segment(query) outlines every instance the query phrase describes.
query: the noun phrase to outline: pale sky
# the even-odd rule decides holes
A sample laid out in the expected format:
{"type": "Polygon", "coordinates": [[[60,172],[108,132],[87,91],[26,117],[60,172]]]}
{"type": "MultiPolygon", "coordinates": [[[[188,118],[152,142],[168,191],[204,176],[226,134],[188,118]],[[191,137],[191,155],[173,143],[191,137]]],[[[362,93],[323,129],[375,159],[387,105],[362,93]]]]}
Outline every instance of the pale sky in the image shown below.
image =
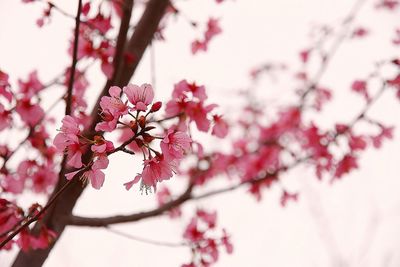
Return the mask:
{"type": "MultiPolygon", "coordinates": [[[[327,181],[319,182],[311,170],[298,168],[283,176],[283,183],[289,188],[300,193],[299,201],[282,208],[279,203],[280,192],[276,187],[264,192],[263,201],[258,203],[242,190],[185,205],[186,216],[182,220],[172,221],[158,218],[114,227],[133,235],[161,241],[180,242],[184,228],[191,214],[190,209],[197,206],[218,210],[218,224],[226,229],[232,236],[235,252],[231,255],[222,254],[216,267],[265,266],[364,266],[400,266],[400,227],[400,196],[399,133],[396,129],[394,139],[388,142],[379,150],[370,149],[363,154],[359,163],[361,168],[332,185],[327,181]]],[[[308,46],[310,29],[318,23],[337,25],[350,9],[354,1],[346,0],[289,0],[273,1],[251,0],[229,0],[218,6],[213,0],[191,0],[177,4],[187,16],[205,23],[209,16],[220,18],[223,33],[212,41],[208,52],[193,57],[190,53],[190,42],[202,33],[194,31],[183,19],[172,20],[165,33],[167,42],[155,44],[156,78],[156,99],[167,99],[174,83],[184,78],[207,86],[210,101],[220,105],[219,111],[234,114],[240,101],[235,92],[251,84],[248,75],[250,68],[268,61],[285,62],[293,70],[299,67],[298,52],[308,46]]],[[[0,5],[0,68],[10,74],[13,81],[38,67],[40,78],[45,81],[57,74],[69,63],[66,52],[74,21],[54,12],[52,24],[38,30],[34,22],[40,15],[42,5],[24,5],[15,0],[1,0],[0,5]]],[[[373,62],[398,56],[400,51],[389,44],[395,27],[399,25],[399,10],[395,15],[384,11],[376,12],[373,7],[374,1],[369,0],[361,11],[355,24],[369,28],[372,34],[363,40],[345,42],[336,55],[321,83],[334,89],[334,100],[315,121],[326,127],[337,121],[349,122],[362,107],[361,99],[350,93],[349,86],[354,79],[365,76],[373,69],[373,62]]],[[[76,267],[80,266],[113,267],[179,266],[190,261],[189,248],[173,248],[156,246],[126,239],[101,229],[68,227],[44,266],[76,267]]],[[[104,187],[99,191],[88,188],[80,200],[74,212],[80,215],[111,215],[143,210],[153,205],[152,196],[141,195],[136,187],[127,193],[121,184],[132,177],[132,169],[137,168],[128,157],[110,161],[104,187]]],[[[400,127],[400,104],[392,91],[388,91],[370,111],[370,115],[389,125],[400,127]]],[[[266,81],[257,86],[258,93],[272,109],[284,103],[294,90],[293,81],[276,83],[266,81]]],[[[147,53],[132,81],[138,84],[151,81],[149,53],[147,53]]],[[[0,254],[0,267],[9,266],[16,251],[0,254]]],[[[90,89],[101,88],[105,80],[94,70],[90,89]]],[[[74,15],[76,1],[53,1],[74,15]]],[[[174,178],[167,184],[178,192],[183,185],[179,178],[174,178]]],[[[212,139],[206,148],[211,149],[222,141],[212,139]]]]}

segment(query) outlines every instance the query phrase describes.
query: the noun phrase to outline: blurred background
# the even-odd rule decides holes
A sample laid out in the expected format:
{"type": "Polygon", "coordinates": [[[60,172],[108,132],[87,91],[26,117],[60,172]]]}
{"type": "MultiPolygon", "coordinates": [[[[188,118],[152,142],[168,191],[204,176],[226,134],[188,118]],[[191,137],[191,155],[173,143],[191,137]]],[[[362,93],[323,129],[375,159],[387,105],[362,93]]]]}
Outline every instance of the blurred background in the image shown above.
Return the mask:
{"type": "MultiPolygon", "coordinates": [[[[400,104],[392,91],[387,91],[368,113],[386,125],[395,126],[394,138],[378,150],[369,148],[362,156],[357,170],[333,183],[328,179],[319,181],[312,170],[303,167],[295,168],[283,176],[283,185],[299,194],[299,200],[283,207],[279,204],[281,191],[274,187],[265,191],[261,203],[243,189],[188,204],[182,208],[186,212],[183,219],[174,221],[157,218],[113,227],[133,235],[160,241],[179,242],[194,206],[218,210],[218,224],[230,232],[235,252],[230,255],[222,254],[217,266],[400,266],[400,174],[399,151],[400,104]]],[[[146,53],[132,81],[136,84],[155,82],[156,99],[165,100],[170,96],[174,83],[184,79],[205,85],[211,102],[219,104],[219,111],[226,116],[240,116],[239,109],[244,100],[238,92],[250,89],[271,112],[293,100],[295,85],[292,78],[282,75],[260,77],[256,82],[248,75],[253,68],[269,62],[285,64],[292,72],[302,68],[298,53],[312,44],[314,29],[324,25],[338,27],[356,2],[347,0],[284,0],[278,1],[242,0],[227,0],[219,6],[213,0],[175,1],[184,16],[171,18],[164,32],[165,41],[157,41],[146,53]],[[191,55],[190,42],[202,35],[202,29],[190,27],[187,17],[205,24],[209,17],[219,18],[223,33],[213,39],[206,53],[191,55]]],[[[368,0],[363,4],[353,24],[367,28],[369,34],[361,39],[347,40],[339,48],[321,81],[322,84],[332,89],[334,98],[314,119],[320,126],[331,127],[337,122],[349,122],[364,106],[361,98],[349,92],[352,81],[369,74],[377,61],[398,57],[400,47],[393,46],[394,28],[400,26],[399,10],[392,12],[375,9],[376,0],[368,0]]],[[[27,5],[15,0],[1,0],[0,5],[0,67],[9,73],[13,82],[37,68],[42,81],[48,81],[70,63],[67,51],[74,24],[73,20],[55,12],[49,25],[39,29],[35,22],[41,15],[43,4],[27,5]]],[[[127,239],[103,229],[68,227],[55,247],[45,265],[66,267],[87,266],[177,266],[190,260],[190,249],[158,246],[127,239]]],[[[88,187],[74,210],[75,214],[91,216],[109,215],[142,210],[154,206],[154,196],[140,193],[138,188],[126,192],[122,185],[140,168],[140,162],[134,163],[130,158],[122,158],[111,161],[106,173],[106,183],[100,192],[88,187]]],[[[97,66],[88,75],[94,100],[105,81],[97,66]]],[[[207,144],[204,149],[211,150],[217,146],[229,147],[228,140],[219,140],[199,135],[207,144]]],[[[75,14],[77,1],[54,0],[56,4],[70,14],[75,14]]],[[[18,250],[0,253],[0,266],[9,266],[18,250]]],[[[27,205],[34,201],[45,202],[44,196],[27,195],[21,201],[27,205]]],[[[166,182],[178,192],[185,184],[177,178],[166,182]]],[[[62,113],[64,107],[60,105],[54,112],[62,113]]],[[[217,181],[208,187],[221,185],[217,181]]],[[[61,127],[57,121],[54,129],[61,127]]],[[[135,14],[140,15],[140,7],[135,14]]]]}

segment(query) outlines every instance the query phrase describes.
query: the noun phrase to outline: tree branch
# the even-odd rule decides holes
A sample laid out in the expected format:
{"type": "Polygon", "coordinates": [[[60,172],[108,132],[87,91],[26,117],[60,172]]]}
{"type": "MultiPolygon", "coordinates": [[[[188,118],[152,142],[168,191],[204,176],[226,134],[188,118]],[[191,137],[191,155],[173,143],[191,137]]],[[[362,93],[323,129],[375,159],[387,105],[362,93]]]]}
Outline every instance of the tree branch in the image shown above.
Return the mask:
{"type": "Polygon", "coordinates": [[[108,217],[100,218],[89,218],[76,216],[72,216],[68,219],[67,224],[69,225],[80,226],[103,227],[113,224],[122,223],[133,222],[141,220],[147,218],[158,216],[178,206],[191,199],[192,197],[193,184],[191,182],[188,187],[178,198],[167,203],[155,209],[148,211],[136,213],[129,215],[120,215],[108,217]]]}

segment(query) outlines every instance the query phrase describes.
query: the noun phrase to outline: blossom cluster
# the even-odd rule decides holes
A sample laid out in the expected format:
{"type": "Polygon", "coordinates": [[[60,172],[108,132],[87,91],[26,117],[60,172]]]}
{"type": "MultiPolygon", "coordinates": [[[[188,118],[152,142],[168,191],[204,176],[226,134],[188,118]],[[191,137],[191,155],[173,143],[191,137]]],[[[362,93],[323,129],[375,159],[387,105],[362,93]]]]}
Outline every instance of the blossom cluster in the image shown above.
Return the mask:
{"type": "Polygon", "coordinates": [[[154,91],[151,85],[145,83],[141,86],[130,84],[122,88],[115,86],[110,87],[108,96],[102,97],[100,103],[101,109],[100,113],[102,120],[96,125],[95,131],[109,133],[122,130],[122,143],[116,147],[113,142],[105,139],[102,134],[95,135],[91,138],[81,130],[77,119],[69,115],[64,117],[60,131],[54,139],[54,144],[58,152],[65,152],[67,156],[67,164],[77,170],[66,175],[68,179],[72,179],[81,169],[86,168],[83,177],[88,180],[95,189],[100,189],[104,183],[105,177],[103,170],[109,165],[108,156],[116,152],[125,152],[131,154],[142,153],[144,158],[142,171],[136,175],[134,179],[124,184],[127,190],[140,181],[142,187],[155,189],[158,182],[171,178],[176,171],[179,163],[190,149],[192,141],[188,133],[190,121],[194,121],[199,131],[208,131],[213,123],[212,134],[218,137],[224,137],[228,131],[228,125],[219,114],[208,114],[215,108],[215,104],[205,105],[207,97],[204,86],[198,86],[183,80],[175,85],[173,93],[173,99],[167,103],[166,114],[168,118],[178,118],[178,123],[165,128],[162,134],[153,133],[162,120],[158,121],[154,119],[155,114],[159,112],[162,106],[162,102],[154,102],[154,91]],[[93,155],[89,162],[82,163],[82,156],[89,146],[93,155]],[[158,150],[154,147],[154,143],[160,139],[158,150]]]}
{"type": "Polygon", "coordinates": [[[201,41],[197,39],[192,42],[191,47],[192,54],[196,54],[200,51],[207,51],[208,45],[209,43],[214,37],[222,32],[222,30],[219,25],[219,20],[214,18],[209,18],[208,22],[207,23],[207,28],[205,32],[204,33],[204,37],[201,41]]]}
{"type": "Polygon", "coordinates": [[[218,261],[221,246],[225,248],[226,252],[229,254],[233,252],[233,246],[231,243],[230,238],[225,229],[222,229],[222,235],[219,237],[211,237],[212,233],[215,232],[217,224],[217,216],[216,212],[209,212],[203,209],[198,209],[194,217],[190,221],[185,230],[183,236],[185,240],[189,242],[193,256],[191,262],[187,264],[183,264],[182,267],[207,267],[218,261]]]}

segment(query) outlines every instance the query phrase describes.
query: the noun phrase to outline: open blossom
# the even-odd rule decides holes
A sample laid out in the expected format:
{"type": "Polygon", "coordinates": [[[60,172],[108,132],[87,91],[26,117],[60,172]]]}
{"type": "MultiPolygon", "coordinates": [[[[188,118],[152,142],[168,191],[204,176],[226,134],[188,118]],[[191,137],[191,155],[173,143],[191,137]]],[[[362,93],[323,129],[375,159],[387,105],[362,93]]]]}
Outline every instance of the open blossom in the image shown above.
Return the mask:
{"type": "MultiPolygon", "coordinates": [[[[94,162],[89,170],[83,173],[82,178],[84,182],[90,182],[93,188],[98,190],[103,186],[105,179],[105,175],[102,170],[107,168],[109,163],[108,157],[104,156],[99,156],[94,162]]],[[[65,175],[68,180],[70,180],[81,170],[77,170],[77,171],[72,172],[65,175]]]]}
{"type": "Polygon", "coordinates": [[[151,104],[154,98],[154,92],[152,86],[149,84],[142,84],[140,87],[136,85],[130,84],[129,85],[123,88],[124,93],[126,94],[129,101],[131,103],[135,105],[135,110],[142,111],[146,111],[148,105],[151,104]]]}
{"type": "Polygon", "coordinates": [[[63,152],[66,150],[68,154],[68,165],[72,166],[79,169],[82,165],[81,157],[82,155],[82,147],[79,140],[79,136],[80,132],[78,124],[75,118],[68,115],[62,120],[63,124],[61,128],[61,132],[57,134],[53,142],[55,146],[59,152],[63,152]]]}
{"type": "Polygon", "coordinates": [[[362,80],[356,80],[352,83],[351,88],[353,91],[358,93],[364,97],[367,101],[369,101],[371,100],[367,89],[367,85],[366,81],[362,80]]]}
{"type": "Polygon", "coordinates": [[[187,80],[181,80],[181,81],[174,85],[174,89],[172,94],[173,98],[186,98],[188,93],[192,93],[193,96],[197,98],[201,101],[207,100],[207,96],[205,91],[205,87],[203,86],[196,85],[195,81],[192,83],[188,83],[187,80]]]}
{"type": "Polygon", "coordinates": [[[99,136],[95,136],[94,139],[94,143],[91,147],[91,150],[96,153],[101,154],[112,151],[114,148],[114,146],[112,142],[104,139],[103,137],[99,136]]]}
{"type": "Polygon", "coordinates": [[[207,47],[209,42],[210,42],[213,37],[221,33],[222,31],[219,25],[219,19],[209,18],[208,22],[207,23],[207,28],[204,34],[204,40],[194,40],[191,45],[192,54],[196,54],[199,51],[207,51],[207,47]]]}
{"type": "Polygon", "coordinates": [[[7,128],[10,124],[12,119],[10,111],[5,109],[5,108],[0,102],[0,131],[7,128]]]}
{"type": "Polygon", "coordinates": [[[210,126],[210,120],[207,118],[207,114],[213,110],[217,105],[213,104],[212,104],[205,106],[204,107],[203,102],[198,102],[200,103],[194,102],[189,102],[187,106],[186,112],[190,119],[196,123],[197,128],[201,131],[206,132],[209,130],[210,126]]]}
{"type": "Polygon", "coordinates": [[[17,112],[20,116],[22,121],[23,121],[30,126],[35,126],[41,119],[44,115],[44,111],[43,110],[40,106],[36,104],[32,104],[30,99],[29,98],[25,98],[20,100],[17,102],[16,110],[17,112]]]}
{"type": "Polygon", "coordinates": [[[214,125],[212,130],[212,134],[220,138],[224,138],[228,133],[228,124],[222,118],[222,116],[214,115],[213,117],[214,121],[214,125]]]}
{"type": "Polygon", "coordinates": [[[29,77],[27,81],[19,80],[18,81],[20,92],[23,93],[25,98],[30,98],[35,95],[43,89],[44,87],[43,85],[38,78],[37,71],[34,71],[29,74],[29,77]]]}
{"type": "Polygon", "coordinates": [[[156,156],[144,161],[144,167],[142,173],[137,175],[133,180],[124,184],[125,187],[128,191],[133,185],[141,180],[143,185],[150,187],[156,188],[157,182],[161,182],[161,181],[170,179],[173,175],[174,172],[176,172],[177,162],[173,160],[169,161],[165,160],[164,156],[156,156]]]}
{"type": "Polygon", "coordinates": [[[205,33],[205,38],[207,41],[211,40],[214,36],[221,33],[222,31],[219,25],[219,21],[218,19],[210,18],[207,23],[207,29],[205,33]]]}
{"type": "Polygon", "coordinates": [[[156,186],[156,183],[161,181],[170,179],[176,171],[176,161],[166,161],[163,157],[157,156],[145,161],[144,164],[144,168],[142,174],[142,179],[144,184],[148,186],[156,186]]]}
{"type": "Polygon", "coordinates": [[[207,51],[207,43],[206,41],[194,40],[191,45],[191,50],[192,54],[195,54],[200,51],[205,51],[203,52],[207,51]]]}
{"type": "Polygon", "coordinates": [[[109,90],[110,97],[106,96],[102,97],[100,103],[102,110],[102,115],[103,121],[99,122],[96,126],[96,131],[103,131],[110,132],[115,129],[119,118],[123,115],[128,114],[128,108],[126,104],[122,102],[120,96],[122,89],[116,86],[112,86],[109,90]]]}
{"type": "Polygon", "coordinates": [[[13,96],[10,90],[10,85],[8,79],[9,79],[9,75],[6,73],[0,70],[0,96],[2,96],[6,98],[8,102],[11,102],[13,97],[13,96]]]}
{"type": "Polygon", "coordinates": [[[166,159],[170,160],[183,158],[184,152],[188,150],[190,147],[191,139],[186,133],[182,132],[174,132],[174,131],[170,129],[165,137],[161,142],[160,146],[163,154],[166,159]]]}
{"type": "Polygon", "coordinates": [[[357,159],[356,157],[350,154],[347,155],[346,154],[338,164],[335,173],[335,177],[339,178],[343,176],[344,174],[348,173],[354,169],[356,169],[358,168],[357,159]]]}

